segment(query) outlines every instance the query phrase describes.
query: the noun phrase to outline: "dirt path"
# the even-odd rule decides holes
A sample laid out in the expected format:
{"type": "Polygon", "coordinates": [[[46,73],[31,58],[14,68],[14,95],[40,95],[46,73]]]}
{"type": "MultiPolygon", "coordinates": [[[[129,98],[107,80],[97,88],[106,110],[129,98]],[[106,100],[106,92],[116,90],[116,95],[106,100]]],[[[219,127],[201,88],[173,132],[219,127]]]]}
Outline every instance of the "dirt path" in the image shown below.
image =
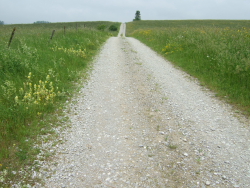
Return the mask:
{"type": "MultiPolygon", "coordinates": [[[[229,107],[216,99],[211,93],[200,87],[198,83],[187,75],[176,69],[172,65],[135,39],[120,37],[112,37],[106,43],[96,61],[90,79],[70,105],[71,112],[69,116],[73,126],[61,136],[65,143],[56,145],[52,149],[57,151],[54,162],[43,165],[53,175],[46,179],[46,187],[158,187],[250,187],[250,140],[249,127],[238,121],[230,111],[229,107]]],[[[122,25],[120,35],[125,32],[125,25],[122,25]]]]}

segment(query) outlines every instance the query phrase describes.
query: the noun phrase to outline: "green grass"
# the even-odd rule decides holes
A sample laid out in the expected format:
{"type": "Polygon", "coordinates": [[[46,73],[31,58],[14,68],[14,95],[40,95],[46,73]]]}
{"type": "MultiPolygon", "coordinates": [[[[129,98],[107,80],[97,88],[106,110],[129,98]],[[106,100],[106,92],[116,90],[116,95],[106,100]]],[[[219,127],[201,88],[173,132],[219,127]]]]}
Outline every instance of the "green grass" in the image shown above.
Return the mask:
{"type": "Polygon", "coordinates": [[[127,36],[135,37],[165,57],[173,63],[200,80],[201,84],[205,85],[217,93],[217,96],[222,97],[242,110],[245,114],[250,115],[250,53],[249,49],[250,43],[250,20],[166,20],[164,21],[147,21],[131,22],[127,24],[127,36]]]}
{"type": "Polygon", "coordinates": [[[177,149],[179,147],[176,145],[169,145],[168,147],[173,150],[177,149]]]}
{"type": "Polygon", "coordinates": [[[29,171],[26,167],[32,165],[36,155],[40,153],[39,148],[34,148],[33,144],[38,142],[39,135],[46,134],[53,134],[52,128],[58,125],[59,121],[57,117],[63,113],[62,106],[66,100],[69,100],[75,88],[74,85],[80,78],[84,78],[89,67],[93,57],[104,42],[112,35],[117,36],[118,32],[108,32],[109,25],[114,25],[119,26],[119,23],[109,22],[78,22],[76,28],[76,23],[35,24],[17,25],[8,25],[0,26],[0,186],[7,187],[11,185],[10,181],[17,182],[26,178],[19,174],[13,175],[12,171],[18,172],[22,168],[29,171]],[[15,35],[9,49],[7,48],[9,40],[13,27],[16,27],[15,35]],[[103,25],[107,26],[105,30],[101,31],[97,29],[99,25],[103,25]],[[49,39],[53,30],[55,30],[55,34],[52,40],[49,39]],[[64,34],[64,25],[66,29],[64,34]]]}

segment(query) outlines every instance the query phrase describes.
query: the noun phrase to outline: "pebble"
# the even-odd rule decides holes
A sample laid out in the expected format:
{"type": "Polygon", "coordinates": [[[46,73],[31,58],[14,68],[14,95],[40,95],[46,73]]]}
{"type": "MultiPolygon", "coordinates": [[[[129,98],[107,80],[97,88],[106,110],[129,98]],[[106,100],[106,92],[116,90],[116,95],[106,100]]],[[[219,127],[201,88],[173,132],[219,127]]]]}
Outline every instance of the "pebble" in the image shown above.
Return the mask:
{"type": "Polygon", "coordinates": [[[227,178],[224,174],[222,177],[223,180],[226,180],[227,178]]]}
{"type": "Polygon", "coordinates": [[[210,181],[206,181],[205,184],[206,185],[208,186],[212,184],[211,183],[210,181]]]}

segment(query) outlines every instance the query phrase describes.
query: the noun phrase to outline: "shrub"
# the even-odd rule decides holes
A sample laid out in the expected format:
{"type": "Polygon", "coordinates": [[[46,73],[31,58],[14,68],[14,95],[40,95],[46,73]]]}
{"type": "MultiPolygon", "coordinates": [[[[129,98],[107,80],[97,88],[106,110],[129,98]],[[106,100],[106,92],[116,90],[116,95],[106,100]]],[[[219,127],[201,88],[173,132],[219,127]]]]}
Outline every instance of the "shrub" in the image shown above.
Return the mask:
{"type": "Polygon", "coordinates": [[[117,26],[113,25],[112,24],[109,28],[110,31],[117,31],[118,30],[117,26]]]}
{"type": "Polygon", "coordinates": [[[107,26],[103,24],[101,25],[100,25],[96,28],[99,30],[104,31],[106,27],[107,26]]]}

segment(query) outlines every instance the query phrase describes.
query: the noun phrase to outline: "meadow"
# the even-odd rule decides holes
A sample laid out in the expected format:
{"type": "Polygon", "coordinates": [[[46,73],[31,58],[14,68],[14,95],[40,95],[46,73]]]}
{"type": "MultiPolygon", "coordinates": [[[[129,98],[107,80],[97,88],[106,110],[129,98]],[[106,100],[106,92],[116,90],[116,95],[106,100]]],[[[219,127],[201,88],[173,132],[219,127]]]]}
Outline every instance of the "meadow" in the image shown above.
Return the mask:
{"type": "Polygon", "coordinates": [[[53,134],[53,129],[61,122],[66,123],[64,118],[58,119],[63,112],[63,106],[68,99],[69,101],[76,88],[76,83],[81,79],[87,77],[87,72],[91,66],[92,59],[98,51],[103,43],[111,36],[117,36],[118,31],[112,32],[108,30],[111,25],[115,25],[119,29],[120,23],[108,22],[80,22],[76,23],[65,23],[31,24],[9,25],[0,26],[0,187],[7,187],[11,185],[11,182],[25,181],[25,177],[30,180],[29,175],[30,170],[27,166],[31,168],[36,157],[41,151],[38,147],[34,147],[34,143],[39,143],[39,135],[53,134]],[[11,33],[14,27],[16,28],[15,34],[9,48],[8,46],[11,33]],[[51,40],[52,31],[55,30],[53,38],[51,40]],[[22,171],[27,171],[25,176],[22,171]],[[21,170],[22,173],[17,173],[21,170]]]}
{"type": "Polygon", "coordinates": [[[217,96],[233,105],[244,114],[249,117],[250,113],[250,28],[250,20],[160,20],[158,21],[140,21],[127,23],[127,36],[133,37],[138,39],[173,63],[175,65],[195,77],[199,79],[200,83],[215,92],[217,96]]]}

